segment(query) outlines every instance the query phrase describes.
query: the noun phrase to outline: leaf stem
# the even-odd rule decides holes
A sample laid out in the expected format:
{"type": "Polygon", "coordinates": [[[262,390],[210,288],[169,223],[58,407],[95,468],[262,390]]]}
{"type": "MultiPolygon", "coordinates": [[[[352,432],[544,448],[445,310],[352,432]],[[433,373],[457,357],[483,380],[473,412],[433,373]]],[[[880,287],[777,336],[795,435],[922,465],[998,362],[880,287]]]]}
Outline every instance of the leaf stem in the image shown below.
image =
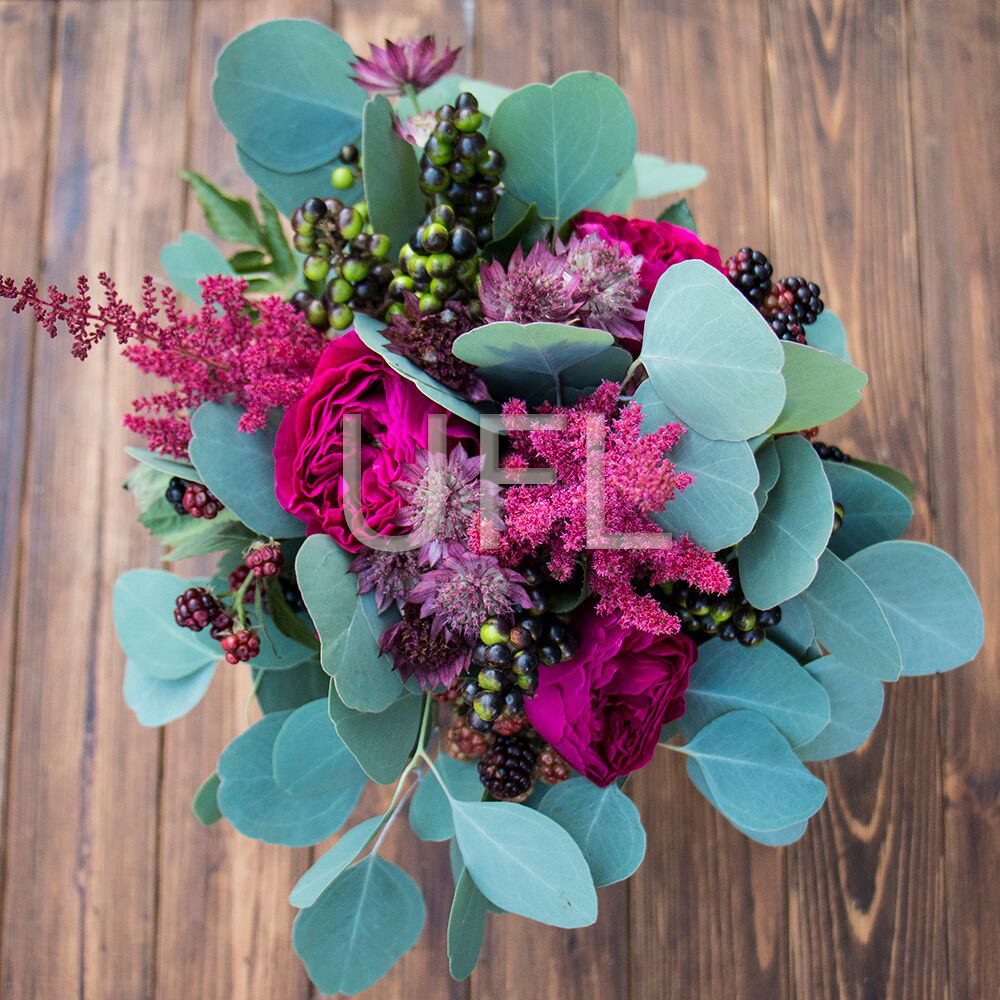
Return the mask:
{"type": "MultiPolygon", "coordinates": [[[[396,820],[407,800],[413,794],[419,783],[420,775],[418,770],[416,780],[409,785],[401,796],[398,794],[399,786],[397,786],[397,792],[389,808],[391,814],[372,847],[370,854],[377,855],[382,844],[389,831],[396,820]]],[[[402,781],[410,771],[409,766],[400,779],[402,781]]]]}
{"type": "Polygon", "coordinates": [[[422,111],[420,104],[417,97],[417,92],[412,84],[405,84],[405,92],[410,99],[416,114],[420,114],[422,111]]]}

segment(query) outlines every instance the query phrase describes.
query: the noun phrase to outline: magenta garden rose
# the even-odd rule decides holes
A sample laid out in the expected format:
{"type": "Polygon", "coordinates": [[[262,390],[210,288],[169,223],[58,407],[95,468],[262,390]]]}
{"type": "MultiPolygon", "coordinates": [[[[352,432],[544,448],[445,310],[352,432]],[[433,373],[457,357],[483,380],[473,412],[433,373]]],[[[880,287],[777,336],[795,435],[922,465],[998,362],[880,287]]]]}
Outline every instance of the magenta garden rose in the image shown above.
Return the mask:
{"type": "MultiPolygon", "coordinates": [[[[327,533],[347,551],[360,552],[363,544],[350,532],[345,519],[345,485],[343,479],[343,424],[345,416],[357,413],[362,421],[361,487],[362,511],[371,530],[384,535],[398,532],[395,522],[403,501],[395,485],[404,469],[428,443],[428,415],[446,412],[417,390],[412,383],[399,376],[352,331],[328,343],[302,397],[284,413],[274,445],[276,494],[283,508],[305,522],[309,533],[327,533]]],[[[475,429],[451,414],[448,423],[449,450],[461,438],[475,445],[475,429]]]]}
{"type": "Polygon", "coordinates": [[[578,653],[572,659],[541,672],[538,693],[526,705],[528,717],[541,736],[553,745],[572,767],[603,788],[620,776],[644,767],[652,759],[663,725],[683,715],[685,704],[684,695],[697,654],[696,644],[684,634],[664,636],[622,628],[617,619],[587,613],[576,617],[581,640],[578,653]]]}

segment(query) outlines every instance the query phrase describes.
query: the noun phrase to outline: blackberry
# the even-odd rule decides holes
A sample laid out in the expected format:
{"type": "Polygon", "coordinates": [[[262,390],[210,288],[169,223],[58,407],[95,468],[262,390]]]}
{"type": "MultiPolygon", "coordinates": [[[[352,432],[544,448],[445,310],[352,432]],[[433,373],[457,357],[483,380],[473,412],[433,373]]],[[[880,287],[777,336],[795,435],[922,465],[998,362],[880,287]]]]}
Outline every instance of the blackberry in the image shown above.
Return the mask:
{"type": "Polygon", "coordinates": [[[203,485],[196,483],[190,483],[185,490],[182,500],[183,508],[193,517],[208,520],[214,519],[223,508],[221,502],[203,485]]]}
{"type": "Polygon", "coordinates": [[[823,312],[824,304],[820,296],[821,291],[818,285],[803,278],[794,276],[782,278],[777,284],[791,297],[791,311],[798,322],[803,325],[808,325],[814,323],[819,315],[823,312]]]}
{"type": "Polygon", "coordinates": [[[444,743],[446,755],[461,761],[469,761],[480,758],[493,744],[493,737],[488,734],[478,732],[470,726],[464,716],[455,718],[445,735],[444,743]]]}
{"type": "Polygon", "coordinates": [[[766,255],[747,246],[742,248],[725,262],[725,269],[732,284],[755,306],[760,306],[771,288],[772,266],[766,255]]]}
{"type": "Polygon", "coordinates": [[[525,729],[528,723],[526,715],[522,711],[521,713],[512,715],[503,715],[494,722],[492,731],[499,736],[503,737],[507,737],[515,735],[525,729]]]}
{"type": "Polygon", "coordinates": [[[283,566],[283,559],[280,544],[273,542],[254,545],[246,555],[246,564],[253,572],[256,578],[275,576],[279,574],[283,566]]]}
{"type": "MultiPolygon", "coordinates": [[[[235,595],[243,585],[251,571],[249,567],[245,564],[241,564],[228,574],[228,582],[231,593],[235,595]]],[[[256,599],[256,578],[248,584],[243,597],[244,605],[253,605],[256,599]]]]}
{"type": "Polygon", "coordinates": [[[260,651],[260,641],[258,636],[248,629],[240,629],[221,638],[220,645],[225,655],[227,662],[234,664],[241,662],[247,662],[258,655],[260,651]]]}
{"type": "Polygon", "coordinates": [[[773,314],[768,319],[769,324],[780,340],[796,342],[802,344],[806,344],[806,335],[803,327],[795,318],[792,312],[786,311],[773,314]]]}
{"type": "Polygon", "coordinates": [[[167,502],[171,504],[179,515],[186,517],[188,513],[183,503],[183,499],[188,486],[192,484],[183,478],[174,476],[170,479],[164,495],[167,502]]]}
{"type": "Polygon", "coordinates": [[[571,776],[571,769],[563,757],[550,745],[546,744],[539,753],[538,760],[538,771],[540,779],[551,786],[566,780],[571,776]]]}
{"type": "Polygon", "coordinates": [[[835,445],[830,445],[822,441],[814,440],[812,445],[817,454],[822,460],[839,463],[850,464],[852,458],[835,445]]]}
{"type": "Polygon", "coordinates": [[[511,737],[498,737],[494,745],[481,756],[478,767],[480,780],[484,787],[495,800],[523,801],[531,791],[537,760],[537,755],[529,740],[519,734],[511,737]]]}
{"type": "Polygon", "coordinates": [[[205,588],[188,588],[175,599],[174,619],[177,625],[195,632],[200,632],[207,626],[214,623],[220,616],[226,614],[220,602],[205,588]]]}

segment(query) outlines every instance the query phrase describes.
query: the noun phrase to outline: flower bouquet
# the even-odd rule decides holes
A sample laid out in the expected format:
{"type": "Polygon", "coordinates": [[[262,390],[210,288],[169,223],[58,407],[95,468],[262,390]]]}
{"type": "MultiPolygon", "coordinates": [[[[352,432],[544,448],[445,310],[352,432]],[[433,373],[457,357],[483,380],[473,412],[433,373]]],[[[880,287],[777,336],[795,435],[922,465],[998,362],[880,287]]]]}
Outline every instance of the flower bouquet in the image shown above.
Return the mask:
{"type": "Polygon", "coordinates": [[[508,912],[568,929],[597,919],[597,888],[629,877],[642,861],[648,839],[624,785],[661,748],[683,757],[691,782],[746,836],[770,846],[796,841],[825,799],[825,786],[806,765],[859,748],[880,718],[884,682],[951,669],[974,658],[983,641],[983,613],[964,572],[947,553],[901,537],[910,522],[912,487],[903,474],[817,441],[817,427],[855,406],[868,379],[851,361],[843,328],[810,280],[775,276],[766,255],[746,246],[727,258],[701,238],[683,199],[652,221],[626,217],[632,201],[687,189],[704,179],[702,168],[636,152],[636,124],[622,91],[604,74],[578,73],[513,91],[451,74],[457,53],[426,38],[355,54],[332,30],[307,21],[274,21],[242,34],[221,54],[212,96],[257,192],[257,206],[187,173],[210,227],[231,251],[188,232],[161,255],[172,288],[146,280],[139,307],[128,306],[105,274],[100,305],[83,277],[72,294],[0,278],[0,293],[54,335],[65,326],[80,359],[110,333],[133,364],[169,383],[135,403],[124,424],[147,439],[126,484],[169,563],[214,554],[213,568],[181,577],[161,569],[133,569],[116,582],[113,614],[126,659],[124,695],[142,725],[161,726],[196,706],[218,669],[248,668],[262,717],[231,742],[193,801],[197,816],[275,845],[317,845],[343,830],[292,888],[293,944],[320,991],[354,994],[376,982],[420,937],[426,911],[418,884],[379,850],[400,814],[420,840],[450,841],[455,883],[447,945],[451,975],[466,978],[477,962],[489,914],[508,912]],[[367,781],[392,787],[385,812],[354,815],[367,781]]]}

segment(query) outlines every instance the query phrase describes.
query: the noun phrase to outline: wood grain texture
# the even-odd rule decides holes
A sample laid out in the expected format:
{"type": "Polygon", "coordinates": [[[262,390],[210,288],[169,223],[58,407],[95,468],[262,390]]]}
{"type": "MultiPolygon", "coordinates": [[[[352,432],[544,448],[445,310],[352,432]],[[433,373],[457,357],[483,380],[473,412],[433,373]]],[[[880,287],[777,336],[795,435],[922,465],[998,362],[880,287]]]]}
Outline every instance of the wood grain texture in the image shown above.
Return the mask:
{"type": "Polygon", "coordinates": [[[935,514],[933,540],[959,558],[979,592],[987,618],[986,646],[975,667],[944,676],[938,681],[942,714],[946,934],[951,995],[956,1000],[1000,995],[1000,965],[995,954],[1000,925],[1000,900],[984,874],[994,868],[1000,849],[1000,737],[996,723],[1000,710],[1000,642],[995,624],[1000,618],[1000,462],[996,416],[1000,411],[1000,331],[994,299],[1000,286],[997,222],[1000,217],[1000,10],[994,2],[970,2],[959,5],[923,0],[910,6],[912,111],[925,349],[927,353],[930,443],[930,498],[935,514]]]}
{"type": "MultiPolygon", "coordinates": [[[[650,837],[646,860],[631,883],[632,961],[642,973],[634,977],[633,997],[653,1000],[672,995],[711,1000],[724,996],[769,999],[787,996],[787,917],[783,855],[745,839],[693,789],[680,756],[663,750],[650,767],[635,778],[633,793],[650,837]]],[[[622,37],[645,40],[625,58],[623,81],[633,108],[654,110],[639,114],[639,148],[673,159],[703,163],[709,170],[709,182],[689,197],[702,237],[728,254],[744,244],[768,246],[766,133],[763,128],[765,96],[763,20],[758,7],[717,0],[685,0],[679,3],[623,0],[622,37]]],[[[653,214],[671,199],[661,199],[648,207],[653,214]]]]}

